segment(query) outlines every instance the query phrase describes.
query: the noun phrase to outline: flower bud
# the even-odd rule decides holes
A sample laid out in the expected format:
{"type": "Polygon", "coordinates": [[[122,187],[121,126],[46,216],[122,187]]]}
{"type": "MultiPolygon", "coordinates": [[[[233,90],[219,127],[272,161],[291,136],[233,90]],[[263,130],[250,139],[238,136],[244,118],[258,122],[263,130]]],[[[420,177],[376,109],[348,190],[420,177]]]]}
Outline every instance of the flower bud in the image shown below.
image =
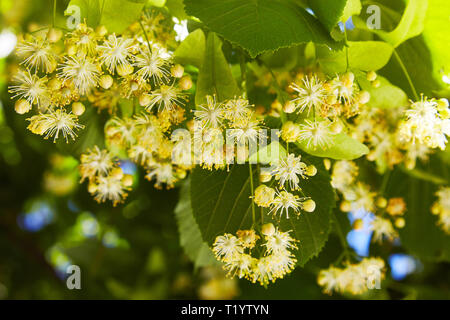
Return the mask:
{"type": "Polygon", "coordinates": [[[21,99],[15,102],[15,111],[19,114],[24,114],[30,111],[32,107],[30,103],[26,100],[25,99],[21,99]]]}
{"type": "Polygon", "coordinates": [[[351,203],[349,201],[345,200],[341,202],[340,206],[340,210],[343,212],[350,212],[351,210],[351,203]]]}
{"type": "Polygon", "coordinates": [[[315,200],[309,199],[302,203],[302,207],[304,211],[309,212],[313,212],[315,210],[316,206],[315,200]]]}
{"type": "Polygon", "coordinates": [[[179,64],[177,64],[171,67],[171,74],[176,78],[181,78],[183,76],[184,72],[184,67],[179,64]]]}
{"type": "Polygon", "coordinates": [[[331,124],[330,128],[331,132],[335,134],[338,134],[342,132],[343,128],[343,126],[341,122],[339,121],[335,121],[331,124]]]}
{"type": "Polygon", "coordinates": [[[379,88],[381,84],[380,80],[376,79],[378,80],[374,80],[371,84],[373,88],[379,88]]]}
{"type": "Polygon", "coordinates": [[[331,162],[330,159],[325,158],[323,161],[324,165],[326,170],[330,170],[331,166],[331,162]]]}
{"type": "Polygon", "coordinates": [[[363,229],[364,224],[362,219],[356,219],[353,224],[353,229],[355,230],[359,230],[363,229]]]}
{"type": "Polygon", "coordinates": [[[366,75],[366,79],[371,82],[376,80],[377,76],[376,72],[374,71],[369,71],[366,75]]]}
{"type": "Polygon", "coordinates": [[[359,94],[358,98],[358,102],[361,104],[365,104],[369,102],[370,100],[370,93],[366,91],[361,91],[359,94]]]}
{"type": "Polygon", "coordinates": [[[120,65],[116,67],[116,69],[119,75],[123,77],[132,73],[134,70],[133,66],[129,64],[123,64],[125,65],[120,65]]]}
{"type": "Polygon", "coordinates": [[[261,229],[261,233],[266,236],[272,236],[275,232],[275,228],[273,224],[271,223],[266,223],[268,224],[264,224],[261,229]]]}
{"type": "Polygon", "coordinates": [[[354,75],[352,72],[345,73],[342,79],[343,84],[347,87],[351,87],[353,84],[355,76],[354,75]]]}
{"type": "Polygon", "coordinates": [[[279,112],[281,111],[283,107],[279,101],[277,100],[275,100],[271,105],[271,107],[272,109],[277,111],[279,112]]]}
{"type": "Polygon", "coordinates": [[[74,102],[72,105],[72,110],[73,114],[77,116],[81,116],[85,111],[85,106],[80,102],[74,102]]]}
{"type": "Polygon", "coordinates": [[[48,36],[47,36],[50,43],[54,43],[58,41],[62,38],[63,34],[62,30],[53,28],[49,30],[48,36]]]}
{"type": "Polygon", "coordinates": [[[181,78],[179,82],[179,87],[183,90],[187,90],[191,89],[193,84],[192,81],[191,77],[188,75],[186,75],[181,78]]]}
{"type": "Polygon", "coordinates": [[[124,175],[123,170],[119,167],[115,167],[117,168],[113,168],[110,173],[111,176],[117,179],[122,179],[124,175]]]}
{"type": "Polygon", "coordinates": [[[378,197],[376,200],[376,206],[379,208],[385,208],[387,205],[387,199],[383,197],[378,197]]]}
{"type": "Polygon", "coordinates": [[[295,142],[298,140],[301,133],[299,126],[291,121],[286,121],[288,122],[284,123],[281,129],[281,137],[284,141],[289,142],[295,142]]]}
{"type": "Polygon", "coordinates": [[[102,75],[100,78],[100,79],[99,83],[102,88],[106,90],[110,88],[112,86],[113,82],[113,78],[109,75],[102,75]]]}
{"type": "Polygon", "coordinates": [[[268,187],[264,185],[259,185],[255,190],[254,202],[259,206],[262,207],[269,207],[275,196],[275,190],[272,188],[268,187]]]}
{"type": "Polygon", "coordinates": [[[261,171],[260,175],[259,176],[259,180],[261,183],[265,183],[271,181],[272,177],[272,173],[271,175],[270,171],[261,171]]]}
{"type": "Polygon", "coordinates": [[[306,172],[305,170],[306,175],[310,176],[311,177],[316,175],[317,173],[317,169],[314,165],[310,165],[306,167],[306,172]]]}
{"type": "Polygon", "coordinates": [[[401,217],[400,217],[396,219],[394,223],[395,227],[399,228],[400,229],[404,227],[405,225],[405,219],[401,217]]]}
{"type": "Polygon", "coordinates": [[[88,188],[88,192],[92,194],[93,193],[95,193],[98,189],[98,185],[94,183],[89,183],[88,188]]]}
{"type": "Polygon", "coordinates": [[[150,94],[146,93],[144,93],[139,96],[139,102],[140,106],[144,107],[148,106],[151,102],[152,98],[151,98],[150,94]]]}
{"type": "Polygon", "coordinates": [[[283,111],[286,113],[292,113],[296,110],[296,106],[294,102],[290,101],[288,101],[288,103],[287,101],[283,107],[283,111]]]}
{"type": "Polygon", "coordinates": [[[97,32],[95,33],[101,37],[105,36],[108,32],[106,27],[103,25],[97,27],[95,32],[97,32]]]}
{"type": "Polygon", "coordinates": [[[127,187],[131,187],[133,184],[133,176],[128,174],[125,174],[123,177],[122,181],[124,186],[127,187]]]}
{"type": "Polygon", "coordinates": [[[48,83],[48,87],[52,90],[59,90],[61,88],[62,84],[60,80],[56,78],[51,79],[48,83]]]}

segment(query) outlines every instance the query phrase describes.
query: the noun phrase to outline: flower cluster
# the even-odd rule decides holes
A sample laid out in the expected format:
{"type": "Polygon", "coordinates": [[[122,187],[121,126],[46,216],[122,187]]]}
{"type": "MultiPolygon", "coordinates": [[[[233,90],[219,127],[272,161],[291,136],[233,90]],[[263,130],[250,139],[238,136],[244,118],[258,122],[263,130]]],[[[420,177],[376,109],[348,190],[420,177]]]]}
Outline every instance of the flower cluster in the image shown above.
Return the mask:
{"type": "Polygon", "coordinates": [[[331,266],[327,269],[321,270],[318,276],[318,284],[323,287],[325,293],[330,294],[334,291],[341,293],[362,294],[368,290],[375,287],[385,276],[385,262],[380,258],[364,258],[362,261],[356,264],[350,264],[342,268],[331,266]]]}
{"type": "Polygon", "coordinates": [[[262,128],[262,120],[258,118],[253,105],[250,105],[248,100],[238,97],[226,101],[218,102],[216,96],[206,96],[204,103],[197,106],[195,110],[192,110],[194,115],[193,130],[194,140],[192,145],[194,161],[207,169],[221,169],[237,161],[241,163],[245,162],[249,155],[249,148],[245,146],[256,145],[259,140],[266,138],[266,132],[262,128]]]}
{"type": "Polygon", "coordinates": [[[273,224],[267,224],[262,226],[261,236],[265,242],[260,244],[258,252],[262,250],[263,254],[259,257],[253,257],[252,252],[260,238],[254,230],[240,230],[234,235],[228,233],[217,237],[213,245],[213,251],[217,259],[224,263],[224,269],[228,272],[228,276],[233,277],[245,278],[254,283],[258,282],[262,285],[266,285],[283,277],[294,269],[297,261],[294,254],[290,251],[297,249],[296,240],[289,235],[289,232],[283,232],[273,226],[273,224]]]}
{"type": "Polygon", "coordinates": [[[126,174],[124,174],[117,161],[114,160],[110,152],[106,150],[100,150],[96,145],[94,148],[81,156],[81,163],[79,167],[82,181],[86,179],[89,181],[88,190],[98,202],[104,202],[108,200],[112,201],[114,205],[124,200],[127,195],[127,190],[129,190],[133,183],[133,176],[126,174]]]}
{"type": "Polygon", "coordinates": [[[301,123],[289,121],[285,123],[282,129],[282,138],[287,142],[304,142],[308,148],[317,149],[315,148],[326,149],[332,144],[333,138],[336,134],[342,132],[344,126],[342,120],[352,117],[359,113],[362,106],[369,102],[370,98],[370,94],[365,91],[361,91],[355,82],[355,75],[350,72],[342,75],[338,75],[334,78],[327,81],[320,79],[318,74],[303,76],[292,83],[289,88],[294,95],[293,99],[287,102],[282,110],[286,113],[297,113],[304,117],[301,123]]]}
{"type": "Polygon", "coordinates": [[[290,154],[278,162],[268,176],[264,174],[261,175],[263,182],[269,182],[274,177],[279,186],[275,189],[262,184],[256,188],[253,201],[257,205],[263,208],[270,208],[269,213],[282,217],[284,213],[289,219],[289,209],[292,209],[297,216],[301,214],[300,209],[309,212],[313,212],[316,206],[315,202],[311,198],[304,196],[302,190],[299,185],[300,178],[305,179],[315,175],[317,171],[316,167],[312,165],[308,165],[301,161],[301,155],[297,156],[290,154]],[[300,192],[303,196],[301,197],[293,192],[300,192]],[[286,191],[290,189],[291,192],[286,191]]]}
{"type": "MultiPolygon", "coordinates": [[[[385,238],[391,241],[398,237],[398,233],[394,227],[403,228],[405,224],[405,220],[402,216],[406,210],[406,205],[403,198],[392,198],[388,200],[372,191],[368,185],[360,181],[357,181],[358,172],[358,168],[354,162],[342,160],[334,162],[332,173],[332,179],[331,184],[342,196],[343,200],[340,205],[341,212],[363,212],[364,214],[373,213],[375,214],[374,218],[370,225],[370,229],[374,232],[372,240],[380,242],[385,238]]],[[[360,219],[357,219],[353,228],[358,229],[360,224],[360,219]]]]}
{"type": "Polygon", "coordinates": [[[431,209],[432,213],[438,216],[438,225],[448,234],[450,234],[450,187],[442,187],[435,193],[438,199],[433,205],[431,209]]]}
{"type": "Polygon", "coordinates": [[[173,22],[165,15],[152,11],[146,13],[119,36],[114,33],[109,34],[104,25],[95,29],[88,27],[86,23],[81,23],[72,31],[64,34],[60,29],[47,28],[25,36],[23,41],[17,45],[17,54],[22,60],[21,67],[13,79],[15,83],[9,90],[17,100],[14,108],[20,115],[35,110],[36,114],[26,119],[30,122],[28,129],[34,133],[57,141],[61,136],[67,141],[76,139],[79,130],[85,128],[78,120],[88,107],[96,108],[100,112],[106,109],[111,118],[105,124],[106,151],[96,147],[82,155],[80,168],[82,180],[89,179],[89,190],[98,201],[112,200],[114,204],[124,199],[130,178],[124,177],[116,163],[119,158],[128,158],[143,166],[147,171],[147,179],[156,181],[157,188],[163,185],[170,187],[179,179],[184,177],[189,167],[172,165],[171,160],[173,145],[170,140],[171,130],[182,123],[185,119],[183,106],[187,100],[187,91],[193,85],[189,75],[184,75],[184,67],[172,63],[171,50],[176,44],[174,37],[173,22]]]}
{"type": "Polygon", "coordinates": [[[450,111],[448,101],[444,99],[440,100],[428,99],[422,96],[420,101],[412,103],[409,109],[405,110],[406,120],[399,125],[399,134],[402,141],[415,143],[416,141],[421,144],[433,149],[438,147],[443,151],[446,147],[447,140],[446,136],[450,135],[450,111]]]}

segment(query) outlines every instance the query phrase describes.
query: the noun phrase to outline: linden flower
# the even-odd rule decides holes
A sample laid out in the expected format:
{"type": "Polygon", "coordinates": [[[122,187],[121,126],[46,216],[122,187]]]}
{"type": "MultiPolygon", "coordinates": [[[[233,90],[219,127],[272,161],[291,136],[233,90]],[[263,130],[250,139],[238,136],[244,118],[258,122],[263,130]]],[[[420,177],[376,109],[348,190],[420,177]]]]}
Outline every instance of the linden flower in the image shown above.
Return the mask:
{"type": "Polygon", "coordinates": [[[122,202],[127,196],[126,192],[128,188],[124,184],[122,177],[113,175],[108,175],[104,176],[98,176],[96,182],[95,190],[94,195],[95,193],[94,199],[98,202],[104,202],[108,200],[112,201],[114,206],[118,203],[122,202]]]}
{"type": "Polygon", "coordinates": [[[391,241],[395,238],[399,236],[398,235],[392,224],[390,220],[375,216],[374,220],[371,223],[370,229],[373,230],[373,241],[381,243],[384,237],[391,241]]]}
{"type": "Polygon", "coordinates": [[[323,83],[316,76],[310,77],[306,76],[302,81],[301,85],[294,83],[289,86],[297,93],[297,97],[292,100],[296,105],[299,109],[298,112],[300,113],[307,109],[308,116],[313,108],[320,110],[325,103],[326,99],[328,95],[323,83]]]}
{"type": "Polygon", "coordinates": [[[158,110],[172,110],[178,105],[183,105],[185,96],[180,89],[172,85],[171,86],[165,85],[161,85],[159,89],[152,91],[150,95],[151,99],[148,105],[145,106],[146,110],[149,111],[156,105],[158,106],[158,110]]]}
{"type": "Polygon", "coordinates": [[[53,72],[56,67],[57,63],[56,59],[57,57],[50,45],[48,41],[41,38],[37,38],[33,37],[30,41],[24,41],[18,44],[16,50],[17,54],[26,59],[20,64],[24,64],[28,67],[38,71],[42,69],[45,73],[49,73],[53,72]]]}
{"type": "Polygon", "coordinates": [[[308,148],[312,147],[314,150],[318,147],[325,150],[332,144],[333,134],[330,128],[330,122],[326,120],[321,121],[317,121],[305,120],[305,124],[301,124],[300,127],[299,141],[306,141],[308,148]]]}
{"type": "Polygon", "coordinates": [[[305,173],[307,166],[305,163],[301,162],[301,156],[296,157],[295,154],[289,154],[288,156],[280,161],[272,173],[275,175],[275,179],[280,181],[280,186],[284,187],[287,182],[290,188],[294,190],[300,189],[299,184],[298,186],[300,180],[299,177],[305,178],[305,173]]]}
{"type": "Polygon", "coordinates": [[[135,58],[136,61],[133,65],[139,68],[136,74],[146,80],[152,78],[156,83],[160,83],[169,79],[170,75],[169,62],[167,58],[165,58],[166,53],[160,48],[153,46],[151,52],[148,50],[142,51],[135,58]]]}
{"type": "Polygon", "coordinates": [[[320,271],[317,281],[320,286],[324,287],[324,292],[330,294],[334,291],[342,293],[362,294],[371,288],[374,288],[378,281],[382,280],[385,276],[385,269],[384,271],[385,264],[383,260],[379,258],[364,258],[359,264],[351,264],[343,268],[339,268],[331,266],[327,269],[320,271]]]}
{"type": "Polygon", "coordinates": [[[71,113],[67,113],[62,109],[57,109],[55,110],[51,110],[47,113],[42,113],[27,119],[30,123],[28,127],[29,130],[36,134],[45,135],[45,140],[49,137],[54,137],[54,143],[58,138],[61,131],[67,143],[70,136],[74,141],[76,136],[75,130],[84,128],[83,125],[78,124],[78,118],[71,113]]]}
{"type": "Polygon", "coordinates": [[[289,208],[292,208],[296,214],[299,214],[299,209],[301,205],[299,196],[293,194],[286,191],[280,191],[276,190],[276,197],[272,200],[271,205],[271,209],[269,213],[275,214],[279,213],[281,217],[285,212],[287,218],[289,218],[289,208]]]}
{"type": "Polygon", "coordinates": [[[135,122],[130,118],[124,118],[124,119],[117,117],[113,117],[109,122],[107,126],[106,133],[107,138],[116,142],[124,146],[128,146],[134,143],[136,140],[134,136],[135,128],[135,122]]]}
{"type": "Polygon", "coordinates": [[[243,248],[241,242],[238,238],[231,234],[223,234],[225,235],[216,237],[215,241],[213,245],[213,251],[217,259],[221,261],[231,261],[237,256],[243,253],[243,248]]]}
{"type": "Polygon", "coordinates": [[[297,262],[297,260],[293,254],[288,251],[281,251],[281,252],[270,255],[268,261],[268,266],[275,278],[283,278],[285,274],[289,273],[294,270],[297,262]]]}
{"type": "Polygon", "coordinates": [[[399,125],[399,134],[401,139],[407,142],[412,141],[414,144],[416,140],[420,143],[432,148],[439,148],[445,151],[447,140],[446,136],[450,136],[450,118],[441,115],[449,114],[448,106],[442,109],[442,114],[437,108],[438,104],[435,99],[428,100],[427,98],[422,96],[421,101],[412,103],[411,108],[405,111],[407,120],[399,125]]]}
{"type": "Polygon", "coordinates": [[[75,51],[79,56],[85,55],[87,54],[92,55],[96,52],[97,46],[97,40],[99,40],[99,37],[94,30],[86,25],[86,23],[81,23],[77,25],[75,30],[69,34],[66,40],[66,44],[74,46],[76,48],[75,51]]]}
{"type": "Polygon", "coordinates": [[[233,277],[237,275],[241,280],[244,277],[248,277],[251,271],[251,268],[253,264],[257,263],[257,259],[248,254],[240,254],[233,260],[227,260],[223,261],[225,262],[224,268],[227,272],[227,276],[233,277]]]}
{"type": "Polygon", "coordinates": [[[331,185],[336,189],[343,193],[353,184],[358,174],[358,168],[355,163],[351,161],[342,160],[340,161],[336,161],[333,166],[333,169],[331,177],[331,185]]]}
{"type": "Polygon", "coordinates": [[[106,150],[100,150],[96,145],[93,150],[87,150],[87,153],[81,155],[81,163],[79,167],[81,175],[81,181],[87,178],[91,180],[94,176],[99,175],[106,175],[112,168],[114,164],[111,154],[106,150]]]}
{"type": "Polygon", "coordinates": [[[196,121],[200,124],[201,128],[216,128],[220,126],[224,117],[224,108],[223,104],[217,102],[215,96],[206,96],[206,104],[198,105],[196,110],[193,110],[196,121]]]}
{"type": "Polygon", "coordinates": [[[89,59],[83,58],[70,57],[66,57],[64,64],[59,68],[60,71],[59,75],[66,81],[71,80],[75,86],[82,95],[88,94],[98,83],[100,73],[97,65],[89,59]]]}
{"type": "Polygon", "coordinates": [[[340,269],[332,266],[327,269],[321,270],[319,273],[317,281],[320,286],[324,287],[324,293],[329,294],[330,294],[334,291],[338,291],[339,289],[339,284],[338,280],[342,270],[340,269]]]}
{"type": "Polygon", "coordinates": [[[133,39],[125,38],[121,37],[117,38],[115,34],[109,35],[107,42],[106,40],[103,45],[97,48],[102,52],[100,56],[101,61],[105,64],[109,71],[114,75],[115,68],[119,66],[126,65],[130,64],[127,59],[131,56],[131,52],[134,46],[133,39]]]}
{"type": "Polygon", "coordinates": [[[281,254],[291,249],[297,249],[295,242],[297,241],[289,235],[290,231],[282,232],[276,229],[274,233],[270,236],[266,236],[266,242],[265,244],[268,254],[281,254]]]}
{"type": "Polygon", "coordinates": [[[151,181],[154,177],[156,179],[155,188],[162,188],[162,185],[165,184],[167,188],[171,188],[177,180],[171,163],[152,163],[148,169],[148,172],[145,178],[151,181]]]}
{"type": "Polygon", "coordinates": [[[257,139],[265,139],[266,135],[265,131],[260,129],[260,121],[250,116],[247,118],[243,118],[233,122],[233,129],[229,130],[228,135],[231,139],[236,139],[237,143],[243,145],[247,143],[251,143],[255,144],[257,141],[257,139]]]}
{"type": "Polygon", "coordinates": [[[403,198],[399,197],[401,198],[393,198],[389,199],[389,201],[386,210],[389,215],[394,216],[403,215],[406,210],[406,204],[403,198]]]}
{"type": "Polygon", "coordinates": [[[450,187],[442,187],[435,193],[438,199],[433,205],[431,209],[432,213],[438,216],[438,220],[437,224],[448,234],[450,234],[450,187]]]}
{"type": "Polygon", "coordinates": [[[337,75],[331,82],[331,86],[333,93],[337,96],[339,100],[343,100],[345,104],[351,104],[354,102],[356,94],[358,93],[358,88],[354,82],[354,73],[348,73],[341,76],[337,75]]]}
{"type": "Polygon", "coordinates": [[[271,204],[275,196],[276,191],[274,189],[262,184],[262,185],[258,186],[255,190],[254,202],[259,206],[262,207],[269,207],[271,204]]]}
{"type": "Polygon", "coordinates": [[[20,99],[24,99],[28,101],[31,105],[36,104],[39,106],[43,103],[48,102],[47,77],[39,78],[36,74],[32,75],[29,70],[22,70],[14,77],[14,81],[18,84],[10,87],[9,92],[14,94],[12,97],[13,99],[19,97],[20,99]]]}
{"type": "Polygon", "coordinates": [[[241,241],[241,243],[244,248],[248,248],[251,249],[255,246],[256,242],[259,238],[259,237],[254,230],[238,230],[236,233],[236,234],[241,241]]]}
{"type": "Polygon", "coordinates": [[[275,277],[272,273],[271,266],[271,259],[270,261],[271,256],[267,256],[269,257],[264,257],[259,259],[252,269],[251,280],[254,283],[258,282],[262,285],[266,285],[270,283],[275,281],[275,277]]]}
{"type": "Polygon", "coordinates": [[[251,108],[252,106],[250,105],[248,100],[241,98],[237,98],[239,99],[234,99],[230,100],[225,104],[224,117],[229,120],[234,121],[245,118],[251,113],[251,108]]]}

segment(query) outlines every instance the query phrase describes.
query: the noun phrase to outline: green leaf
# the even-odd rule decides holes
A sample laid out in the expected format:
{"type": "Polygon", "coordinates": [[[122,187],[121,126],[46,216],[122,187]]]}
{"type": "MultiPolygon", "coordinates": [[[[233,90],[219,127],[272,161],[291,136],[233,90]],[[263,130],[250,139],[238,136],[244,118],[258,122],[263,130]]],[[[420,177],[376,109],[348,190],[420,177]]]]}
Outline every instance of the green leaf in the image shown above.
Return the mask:
{"type": "MultiPolygon", "coordinates": [[[[72,6],[76,6],[80,8],[80,15],[81,21],[86,20],[89,26],[94,27],[100,25],[104,25],[109,32],[121,33],[131,24],[138,19],[145,4],[141,1],[121,0],[107,0],[103,1],[97,0],[70,0],[68,7],[72,6]]],[[[74,13],[66,10],[64,15],[69,15],[74,13]]]]}
{"type": "MultiPolygon", "coordinates": [[[[348,50],[349,68],[363,71],[378,70],[385,66],[389,61],[393,52],[393,47],[385,42],[379,41],[356,41],[358,42],[348,41],[348,50]],[[376,51],[376,55],[372,54],[376,51]]],[[[323,46],[317,46],[317,54],[319,62],[324,72],[330,75],[334,75],[336,73],[341,73],[347,71],[347,65],[346,50],[337,51],[333,51],[323,46]]]]}
{"type": "Polygon", "coordinates": [[[410,253],[423,260],[444,261],[450,261],[450,242],[448,236],[436,225],[437,217],[432,214],[430,209],[436,198],[434,194],[437,189],[436,186],[431,183],[415,179],[398,170],[393,172],[391,180],[387,187],[386,192],[389,197],[404,197],[407,205],[407,210],[404,217],[406,222],[405,227],[399,231],[401,243],[410,253]]]}
{"type": "Polygon", "coordinates": [[[180,243],[186,254],[194,263],[195,268],[218,264],[218,263],[209,247],[203,240],[198,226],[193,216],[192,208],[191,206],[190,179],[187,179],[180,191],[180,199],[175,209],[175,214],[178,226],[180,237],[180,243]]]}
{"type": "MultiPolygon", "coordinates": [[[[148,0],[146,1],[140,1],[146,3],[147,1],[147,5],[151,6],[160,7],[164,7],[164,6],[166,2],[166,0],[148,0]]],[[[135,1],[130,0],[133,2],[138,2],[141,0],[135,1]]]]}
{"type": "Polygon", "coordinates": [[[326,44],[332,46],[336,45],[324,28],[317,20],[303,9],[293,3],[286,1],[262,0],[185,0],[185,6],[187,13],[197,17],[213,31],[221,35],[226,39],[243,47],[254,57],[265,51],[275,50],[281,47],[287,47],[303,43],[311,42],[326,44]]]}
{"type": "Polygon", "coordinates": [[[197,89],[195,99],[196,104],[204,103],[206,95],[216,95],[218,100],[221,101],[232,98],[240,93],[236,83],[236,82],[231,73],[229,65],[222,51],[222,42],[215,33],[210,32],[207,37],[204,57],[202,66],[200,69],[197,84],[197,89]]]}
{"type": "Polygon", "coordinates": [[[369,152],[369,149],[363,144],[352,138],[344,133],[340,133],[333,136],[333,140],[331,146],[326,149],[319,148],[318,146],[315,150],[312,146],[308,147],[306,141],[296,143],[297,146],[304,151],[313,156],[329,158],[339,160],[353,160],[361,157],[369,152]]]}
{"type": "Polygon", "coordinates": [[[425,21],[425,26],[423,34],[425,42],[430,50],[434,75],[437,80],[441,81],[443,73],[444,74],[450,77],[450,51],[447,46],[450,42],[450,33],[448,32],[449,18],[448,13],[450,9],[449,2],[446,0],[428,0],[428,4],[427,17],[425,21]]]}
{"type": "Polygon", "coordinates": [[[362,9],[361,1],[359,0],[347,0],[346,6],[345,6],[343,14],[341,18],[341,20],[344,24],[350,17],[357,15],[359,15],[362,9]]]}
{"type": "Polygon", "coordinates": [[[249,157],[249,161],[252,163],[266,164],[277,163],[281,159],[286,157],[288,153],[284,147],[277,142],[273,142],[268,145],[260,149],[249,157]]]}
{"type": "Polygon", "coordinates": [[[368,105],[378,108],[396,108],[408,105],[408,99],[404,91],[397,87],[391,84],[387,79],[383,77],[378,75],[377,78],[380,82],[380,86],[378,88],[374,88],[371,84],[366,78],[366,75],[363,73],[356,73],[356,79],[358,83],[362,89],[369,92],[371,96],[368,105]]]}
{"type": "Polygon", "coordinates": [[[205,36],[204,32],[200,29],[196,29],[195,31],[189,34],[177,48],[174,53],[174,62],[182,64],[191,64],[199,68],[202,66],[205,53],[205,47],[206,43],[205,36]]]}
{"type": "MultiPolygon", "coordinates": [[[[193,213],[204,240],[211,245],[217,236],[228,232],[233,234],[240,229],[249,229],[252,225],[252,212],[251,207],[249,170],[247,165],[235,165],[231,167],[230,172],[218,171],[211,172],[196,168],[191,175],[191,197],[193,213]]],[[[292,214],[289,219],[281,218],[280,228],[285,231],[292,230],[292,234],[296,239],[300,240],[299,249],[296,253],[299,265],[303,266],[307,261],[320,252],[327,240],[330,229],[330,212],[335,204],[334,193],[330,185],[330,178],[320,159],[305,156],[304,160],[315,165],[318,169],[318,174],[314,177],[304,181],[301,186],[305,193],[316,201],[317,207],[314,213],[302,213],[298,219],[292,214]]],[[[271,221],[277,223],[270,216],[263,212],[264,223],[271,221]]],[[[261,213],[259,208],[257,208],[256,222],[259,222],[261,213]]],[[[257,182],[257,173],[255,169],[253,180],[257,182]]]]}
{"type": "Polygon", "coordinates": [[[332,30],[340,21],[343,22],[347,21],[351,16],[360,14],[361,9],[361,5],[360,0],[309,0],[308,3],[309,7],[314,11],[314,13],[322,24],[331,32],[332,30]]]}
{"type": "Polygon", "coordinates": [[[177,18],[181,20],[185,20],[189,18],[187,14],[185,12],[184,7],[183,0],[166,0],[166,6],[170,13],[177,18]]]}
{"type": "Polygon", "coordinates": [[[434,96],[436,92],[442,88],[443,82],[438,82],[433,75],[433,67],[430,52],[426,45],[422,36],[408,40],[395,49],[395,53],[389,63],[378,73],[384,76],[395,85],[399,87],[407,93],[408,97],[412,99],[416,99],[405,73],[405,69],[410,78],[418,94],[423,93],[428,96],[434,96]]]}
{"type": "Polygon", "coordinates": [[[405,10],[399,23],[396,28],[392,32],[388,32],[381,30],[374,30],[380,37],[395,47],[398,47],[400,44],[409,39],[417,36],[421,34],[424,28],[424,23],[426,15],[427,10],[428,2],[427,0],[407,0],[407,4],[405,10]]]}
{"type": "Polygon", "coordinates": [[[308,3],[309,7],[314,11],[314,13],[322,24],[330,31],[334,28],[341,19],[342,15],[343,15],[345,6],[346,6],[347,0],[309,0],[308,3]]]}

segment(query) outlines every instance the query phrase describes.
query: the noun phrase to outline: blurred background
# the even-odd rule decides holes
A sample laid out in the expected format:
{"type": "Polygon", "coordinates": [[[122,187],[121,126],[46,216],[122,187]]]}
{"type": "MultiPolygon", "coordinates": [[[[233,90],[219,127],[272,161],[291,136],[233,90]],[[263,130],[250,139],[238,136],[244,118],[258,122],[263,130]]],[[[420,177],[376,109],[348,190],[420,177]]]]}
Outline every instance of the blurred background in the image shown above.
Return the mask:
{"type": "MultiPolygon", "coordinates": [[[[79,184],[78,161],[72,148],[47,141],[27,130],[25,116],[16,114],[7,89],[10,75],[17,67],[13,51],[20,33],[35,29],[38,24],[46,25],[52,21],[53,0],[0,0],[0,299],[232,299],[329,299],[316,283],[317,272],[336,259],[341,250],[337,238],[332,234],[321,256],[308,263],[304,269],[297,268],[288,279],[279,281],[267,289],[242,281],[227,279],[219,267],[195,268],[184,253],[180,243],[174,211],[178,200],[178,190],[156,190],[151,183],[142,180],[144,175],[131,162],[123,162],[121,166],[125,173],[134,175],[135,185],[125,204],[114,208],[110,203],[98,205],[88,193],[85,186],[79,184]],[[69,290],[66,285],[67,267],[73,264],[81,267],[81,290],[69,290]]],[[[388,260],[389,277],[384,282],[382,290],[372,290],[362,298],[376,299],[425,298],[449,299],[449,265],[443,263],[427,264],[403,253],[400,247],[391,249],[388,260]]],[[[371,234],[366,227],[346,235],[350,244],[360,256],[368,256],[371,234]]],[[[58,19],[63,20],[62,14],[69,1],[60,0],[57,7],[58,19]]],[[[366,216],[365,225],[369,223],[370,216],[366,216]]],[[[335,295],[334,299],[347,298],[335,295]]],[[[358,217],[350,215],[350,221],[358,217]]]]}

